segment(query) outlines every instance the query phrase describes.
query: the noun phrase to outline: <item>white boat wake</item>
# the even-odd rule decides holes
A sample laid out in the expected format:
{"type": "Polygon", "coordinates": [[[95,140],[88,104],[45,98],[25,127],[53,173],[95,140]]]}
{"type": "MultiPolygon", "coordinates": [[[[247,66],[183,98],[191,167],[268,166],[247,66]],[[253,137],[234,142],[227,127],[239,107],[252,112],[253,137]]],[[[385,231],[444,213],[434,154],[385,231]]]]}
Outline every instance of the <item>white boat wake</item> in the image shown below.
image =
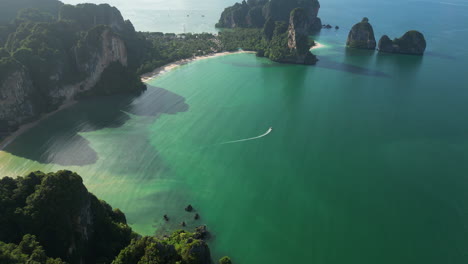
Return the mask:
{"type": "Polygon", "coordinates": [[[221,143],[221,145],[228,144],[238,143],[248,141],[259,139],[266,136],[271,133],[273,129],[272,128],[271,126],[265,133],[259,136],[255,137],[249,138],[238,140],[225,142],[221,143]]]}

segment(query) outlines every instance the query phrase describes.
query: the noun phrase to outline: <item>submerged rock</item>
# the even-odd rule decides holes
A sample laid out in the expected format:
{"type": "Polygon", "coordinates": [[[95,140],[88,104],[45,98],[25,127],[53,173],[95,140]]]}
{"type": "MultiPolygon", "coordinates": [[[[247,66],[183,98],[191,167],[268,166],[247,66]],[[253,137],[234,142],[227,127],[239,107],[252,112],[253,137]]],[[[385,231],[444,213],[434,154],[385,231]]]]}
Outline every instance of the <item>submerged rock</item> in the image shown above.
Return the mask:
{"type": "Polygon", "coordinates": [[[232,262],[230,258],[228,257],[224,257],[219,260],[219,264],[232,264],[232,262]]]}
{"type": "Polygon", "coordinates": [[[194,211],[193,210],[193,209],[192,205],[188,205],[185,209],[185,211],[190,212],[194,211]]]}
{"type": "Polygon", "coordinates": [[[354,25],[349,33],[346,45],[351,48],[366,49],[370,49],[372,50],[376,48],[376,42],[372,25],[369,22],[368,18],[363,18],[361,22],[354,25]]]}
{"type": "Polygon", "coordinates": [[[393,42],[386,34],[379,40],[378,47],[379,52],[394,53],[408,54],[417,55],[423,55],[426,48],[426,41],[423,34],[417,31],[409,31],[405,33],[402,37],[394,39],[393,42]]]}
{"type": "Polygon", "coordinates": [[[208,231],[206,226],[204,225],[205,226],[200,226],[195,229],[195,232],[193,237],[196,239],[206,240],[207,239],[211,236],[210,235],[209,231],[208,231]]]}

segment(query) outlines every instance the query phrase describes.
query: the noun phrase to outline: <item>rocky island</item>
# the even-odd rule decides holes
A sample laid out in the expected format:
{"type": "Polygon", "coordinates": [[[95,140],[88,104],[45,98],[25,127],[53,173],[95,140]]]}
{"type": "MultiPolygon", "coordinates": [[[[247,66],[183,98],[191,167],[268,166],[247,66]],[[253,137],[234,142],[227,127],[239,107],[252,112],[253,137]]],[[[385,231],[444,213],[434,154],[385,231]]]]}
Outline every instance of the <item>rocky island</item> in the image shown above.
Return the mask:
{"type": "Polygon", "coordinates": [[[361,49],[367,49],[374,50],[376,47],[376,41],[372,25],[369,23],[369,19],[365,17],[361,22],[354,25],[349,33],[346,43],[347,47],[361,49]]]}
{"type": "Polygon", "coordinates": [[[417,31],[413,30],[405,33],[402,37],[391,40],[386,34],[379,40],[378,47],[379,52],[392,53],[408,54],[415,55],[423,55],[426,48],[426,41],[423,34],[417,31]]]}

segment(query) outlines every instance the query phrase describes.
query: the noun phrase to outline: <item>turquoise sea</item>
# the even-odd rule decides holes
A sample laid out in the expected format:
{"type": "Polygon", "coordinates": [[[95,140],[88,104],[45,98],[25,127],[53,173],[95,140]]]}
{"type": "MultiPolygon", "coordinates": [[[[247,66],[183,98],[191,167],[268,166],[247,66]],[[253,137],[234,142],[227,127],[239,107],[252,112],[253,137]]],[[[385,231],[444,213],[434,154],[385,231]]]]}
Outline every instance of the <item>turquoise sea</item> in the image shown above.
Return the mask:
{"type": "MultiPolygon", "coordinates": [[[[0,155],[0,174],[14,176],[33,170],[54,171],[65,168],[79,172],[90,191],[125,212],[133,228],[143,234],[160,234],[179,228],[180,221],[186,221],[189,228],[205,223],[215,236],[210,243],[214,258],[229,254],[236,264],[256,264],[312,263],[321,264],[468,264],[468,67],[468,1],[456,0],[432,1],[330,0],[321,2],[320,16],[324,23],[341,26],[339,30],[323,30],[313,38],[326,46],[313,52],[321,59],[316,66],[282,65],[247,54],[231,55],[194,62],[178,68],[151,81],[147,92],[138,97],[124,96],[105,97],[83,101],[50,117],[12,142],[0,155]],[[428,47],[425,57],[379,54],[369,51],[347,50],[344,45],[349,29],[364,16],[368,16],[378,38],[383,34],[396,37],[413,28],[425,33],[428,47]],[[196,222],[183,209],[190,202],[200,214],[202,219],[196,222]],[[274,128],[271,133],[255,140],[224,143],[263,135],[270,127],[274,128]],[[165,213],[172,218],[168,225],[162,218],[165,213]]],[[[220,11],[234,1],[139,1],[108,1],[120,8],[139,30],[175,32],[180,27],[161,15],[197,10],[205,15],[206,24],[197,19],[186,21],[178,14],[174,19],[191,31],[212,31],[220,11]],[[143,21],[152,16],[161,20],[143,21]]]]}

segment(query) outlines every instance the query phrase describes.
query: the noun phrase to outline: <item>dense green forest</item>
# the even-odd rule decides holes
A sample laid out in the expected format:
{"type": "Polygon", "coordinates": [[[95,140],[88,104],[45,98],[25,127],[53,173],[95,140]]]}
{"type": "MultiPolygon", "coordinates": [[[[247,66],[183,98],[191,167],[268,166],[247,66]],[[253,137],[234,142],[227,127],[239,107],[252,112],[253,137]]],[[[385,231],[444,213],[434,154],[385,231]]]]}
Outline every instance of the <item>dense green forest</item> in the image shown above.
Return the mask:
{"type": "MultiPolygon", "coordinates": [[[[199,227],[192,233],[180,230],[162,238],[150,237],[143,237],[135,233],[128,225],[125,215],[118,209],[114,209],[104,201],[100,200],[87,191],[80,176],[70,171],[60,171],[56,173],[33,172],[23,177],[12,178],[6,177],[0,179],[0,230],[0,263],[105,263],[125,264],[142,263],[165,263],[196,264],[211,263],[210,251],[205,241],[208,237],[208,233],[205,227],[199,227]]],[[[229,259],[223,259],[224,263],[230,263],[229,259]]]]}

